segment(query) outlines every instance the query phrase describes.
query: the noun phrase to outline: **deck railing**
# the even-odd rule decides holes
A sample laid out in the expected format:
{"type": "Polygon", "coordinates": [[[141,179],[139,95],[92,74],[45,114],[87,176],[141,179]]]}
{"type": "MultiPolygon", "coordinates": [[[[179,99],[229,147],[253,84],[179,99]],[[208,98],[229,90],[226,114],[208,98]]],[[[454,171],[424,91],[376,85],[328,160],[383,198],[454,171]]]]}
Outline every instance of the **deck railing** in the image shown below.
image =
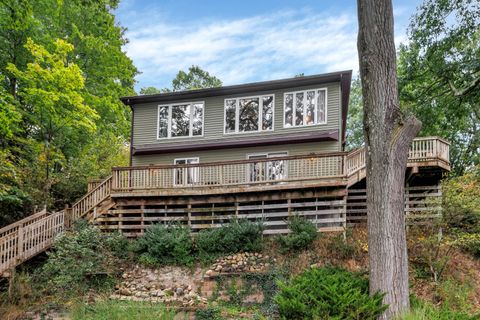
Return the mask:
{"type": "Polygon", "coordinates": [[[316,154],[300,156],[293,156],[248,160],[180,165],[129,167],[123,167],[113,168],[113,174],[112,189],[118,191],[125,191],[139,189],[175,188],[182,187],[207,187],[263,184],[313,180],[322,178],[343,176],[343,169],[344,153],[331,153],[329,154],[316,154]]]}
{"type": "Polygon", "coordinates": [[[12,268],[42,251],[51,246],[56,236],[60,234],[64,231],[64,211],[57,212],[49,215],[45,209],[41,211],[6,227],[0,229],[0,275],[5,271],[12,268]]]}
{"type": "MultiPolygon", "coordinates": [[[[365,167],[365,148],[361,148],[349,153],[337,153],[315,154],[299,156],[290,156],[250,160],[174,165],[162,165],[127,167],[121,167],[113,168],[111,189],[120,192],[135,190],[162,189],[193,187],[204,187],[270,184],[276,184],[289,182],[348,177],[352,175],[365,167]]],[[[415,138],[409,152],[409,161],[426,161],[439,159],[449,162],[448,152],[449,148],[448,143],[438,137],[415,138]]]]}
{"type": "Polygon", "coordinates": [[[422,138],[417,138],[413,141],[409,151],[409,160],[420,161],[426,161],[438,159],[442,160],[449,163],[449,143],[441,138],[435,137],[424,137],[422,138]]]}

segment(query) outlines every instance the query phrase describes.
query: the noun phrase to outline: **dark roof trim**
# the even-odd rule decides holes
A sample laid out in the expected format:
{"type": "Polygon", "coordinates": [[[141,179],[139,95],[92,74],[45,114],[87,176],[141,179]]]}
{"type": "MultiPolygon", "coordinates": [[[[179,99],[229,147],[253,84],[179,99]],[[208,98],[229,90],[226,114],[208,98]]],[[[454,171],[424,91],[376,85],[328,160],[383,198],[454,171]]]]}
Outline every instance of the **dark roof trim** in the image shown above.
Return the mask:
{"type": "Polygon", "coordinates": [[[244,138],[236,140],[228,139],[219,139],[214,141],[183,144],[159,144],[137,147],[133,147],[133,155],[164,154],[178,152],[185,152],[237,148],[273,145],[277,145],[301,143],[325,141],[338,141],[339,137],[339,130],[331,130],[329,131],[314,131],[307,134],[303,133],[299,134],[288,134],[272,136],[244,138]]]}
{"type": "Polygon", "coordinates": [[[164,102],[183,99],[193,99],[224,95],[240,94],[249,91],[265,91],[292,87],[313,85],[334,82],[343,81],[343,79],[351,79],[352,71],[348,70],[349,71],[342,71],[309,76],[305,76],[285,79],[269,81],[251,83],[236,85],[185,91],[174,92],[151,95],[144,95],[124,97],[120,99],[124,104],[129,105],[153,102],[164,102]]]}

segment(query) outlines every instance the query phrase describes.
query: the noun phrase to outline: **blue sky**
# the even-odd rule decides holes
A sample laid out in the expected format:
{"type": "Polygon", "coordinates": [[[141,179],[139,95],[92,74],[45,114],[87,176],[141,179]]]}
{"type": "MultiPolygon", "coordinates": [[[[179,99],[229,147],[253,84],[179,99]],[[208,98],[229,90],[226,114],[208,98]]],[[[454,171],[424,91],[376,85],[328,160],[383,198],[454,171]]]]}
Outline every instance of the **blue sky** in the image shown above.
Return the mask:
{"type": "MultiPolygon", "coordinates": [[[[306,75],[351,69],[358,73],[358,62],[356,46],[357,30],[356,1],[323,1],[285,0],[199,1],[166,0],[160,1],[132,0],[122,0],[116,12],[118,22],[123,26],[128,28],[126,35],[130,42],[124,48],[127,53],[141,73],[137,78],[137,90],[145,86],[168,87],[178,71],[194,64],[199,66],[220,78],[227,85],[291,77],[302,72],[306,75]]],[[[395,35],[396,44],[406,41],[406,31],[410,17],[421,3],[420,0],[408,0],[406,1],[394,1],[395,35]]]]}

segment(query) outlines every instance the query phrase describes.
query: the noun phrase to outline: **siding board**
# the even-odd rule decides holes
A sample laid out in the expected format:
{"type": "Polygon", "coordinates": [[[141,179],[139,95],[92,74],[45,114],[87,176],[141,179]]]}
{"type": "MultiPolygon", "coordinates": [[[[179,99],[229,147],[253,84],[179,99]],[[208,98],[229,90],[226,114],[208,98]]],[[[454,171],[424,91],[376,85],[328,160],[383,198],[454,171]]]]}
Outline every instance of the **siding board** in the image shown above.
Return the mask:
{"type": "MultiPolygon", "coordinates": [[[[157,126],[157,113],[158,103],[151,103],[141,104],[133,106],[134,114],[133,132],[134,140],[134,147],[155,144],[191,144],[197,141],[205,142],[218,139],[231,140],[244,139],[248,137],[273,136],[280,134],[307,132],[315,130],[326,130],[339,129],[341,122],[340,83],[332,83],[328,84],[305,86],[270,91],[246,92],[242,94],[211,97],[201,99],[205,102],[204,111],[204,137],[164,139],[157,140],[156,134],[157,126]],[[224,100],[227,98],[247,96],[263,95],[266,94],[275,94],[274,113],[274,131],[234,134],[224,134],[224,100]],[[327,88],[327,123],[322,125],[283,128],[283,98],[285,92],[302,90],[316,88],[327,88]]],[[[294,146],[280,146],[274,149],[292,150],[293,154],[316,152],[341,151],[341,141],[316,143],[305,143],[294,146]]],[[[246,149],[257,150],[253,148],[241,148],[237,150],[230,150],[195,152],[202,156],[206,159],[223,160],[243,159],[246,149]],[[225,155],[236,158],[218,159],[218,154],[225,155]]],[[[173,162],[174,155],[138,155],[133,157],[133,165],[153,163],[157,164],[169,159],[168,164],[173,162]]],[[[188,102],[188,100],[177,100],[173,102],[188,102]]],[[[260,151],[270,149],[261,146],[260,151]]],[[[342,136],[342,129],[339,134],[342,136]]],[[[185,156],[185,152],[180,155],[185,156]]]]}

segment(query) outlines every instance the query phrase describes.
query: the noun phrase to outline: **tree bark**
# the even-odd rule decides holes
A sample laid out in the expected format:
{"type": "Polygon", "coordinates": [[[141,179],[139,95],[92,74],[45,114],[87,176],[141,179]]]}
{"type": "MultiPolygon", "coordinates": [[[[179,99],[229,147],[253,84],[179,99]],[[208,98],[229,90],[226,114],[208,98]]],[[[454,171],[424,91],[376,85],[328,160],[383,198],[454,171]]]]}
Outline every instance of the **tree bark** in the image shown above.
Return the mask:
{"type": "Polygon", "coordinates": [[[396,55],[393,28],[393,12],[391,0],[358,0],[358,18],[359,22],[358,47],[360,71],[364,104],[364,131],[366,148],[368,233],[370,272],[370,293],[385,292],[384,303],[390,306],[380,319],[389,319],[409,309],[408,265],[405,226],[404,203],[404,193],[405,173],[409,147],[413,139],[421,128],[421,123],[412,115],[406,115],[401,112],[399,105],[396,71],[396,55]]]}

